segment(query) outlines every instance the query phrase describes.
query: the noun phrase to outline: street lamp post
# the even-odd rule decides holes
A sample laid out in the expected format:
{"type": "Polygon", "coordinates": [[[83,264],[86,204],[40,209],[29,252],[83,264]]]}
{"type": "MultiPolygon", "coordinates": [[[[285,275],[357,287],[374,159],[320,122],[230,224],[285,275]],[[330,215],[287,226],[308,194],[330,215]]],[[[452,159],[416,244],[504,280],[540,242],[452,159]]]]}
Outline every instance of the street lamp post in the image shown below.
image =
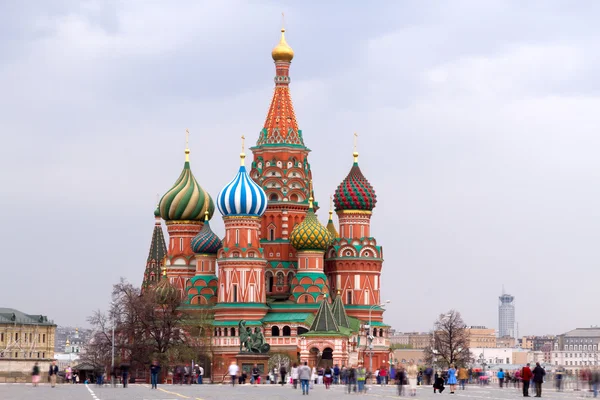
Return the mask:
{"type": "MultiPolygon", "coordinates": [[[[370,354],[369,372],[372,378],[372,373],[373,351],[373,341],[374,337],[372,334],[372,310],[378,307],[385,307],[385,305],[390,303],[390,300],[387,300],[383,303],[371,306],[369,310],[369,320],[368,335],[367,337],[369,341],[369,356],[370,354]]],[[[371,381],[372,383],[372,379],[371,377],[371,381]]]]}
{"type": "Polygon", "coordinates": [[[111,305],[113,309],[112,312],[113,312],[112,325],[112,330],[111,363],[111,369],[110,373],[112,386],[116,388],[116,376],[114,375],[115,367],[115,334],[116,316],[114,310],[115,303],[113,302],[112,301],[111,305]]]}

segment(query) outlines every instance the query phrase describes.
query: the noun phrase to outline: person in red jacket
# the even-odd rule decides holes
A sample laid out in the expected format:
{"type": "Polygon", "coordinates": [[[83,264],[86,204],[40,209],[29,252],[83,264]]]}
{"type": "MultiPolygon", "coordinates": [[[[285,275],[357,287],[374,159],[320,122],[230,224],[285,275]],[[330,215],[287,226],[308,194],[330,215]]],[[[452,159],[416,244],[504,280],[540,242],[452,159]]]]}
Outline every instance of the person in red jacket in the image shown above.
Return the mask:
{"type": "Polygon", "coordinates": [[[530,368],[530,364],[528,362],[527,365],[522,368],[521,374],[521,378],[523,382],[523,397],[529,397],[528,391],[529,391],[530,380],[532,379],[533,375],[530,368]]]}

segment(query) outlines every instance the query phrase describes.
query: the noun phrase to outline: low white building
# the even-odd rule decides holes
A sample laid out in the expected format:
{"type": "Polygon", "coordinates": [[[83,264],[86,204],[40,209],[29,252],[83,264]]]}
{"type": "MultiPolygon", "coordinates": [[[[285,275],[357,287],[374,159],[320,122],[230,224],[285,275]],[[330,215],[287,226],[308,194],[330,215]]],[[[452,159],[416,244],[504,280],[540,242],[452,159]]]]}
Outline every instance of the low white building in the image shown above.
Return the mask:
{"type": "Polygon", "coordinates": [[[513,365],[513,348],[470,348],[471,353],[474,360],[474,365],[480,365],[483,361],[487,366],[506,365],[513,365]]]}

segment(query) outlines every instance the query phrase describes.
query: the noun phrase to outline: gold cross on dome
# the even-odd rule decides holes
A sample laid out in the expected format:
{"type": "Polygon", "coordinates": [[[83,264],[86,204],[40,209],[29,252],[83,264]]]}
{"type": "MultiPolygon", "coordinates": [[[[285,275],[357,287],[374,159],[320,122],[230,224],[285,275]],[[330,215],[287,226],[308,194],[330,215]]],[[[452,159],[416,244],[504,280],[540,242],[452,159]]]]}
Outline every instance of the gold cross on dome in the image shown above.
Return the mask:
{"type": "Polygon", "coordinates": [[[189,148],[189,129],[186,128],[186,148],[189,148]]]}
{"type": "Polygon", "coordinates": [[[282,31],[286,30],[285,29],[285,19],[284,12],[282,12],[282,31]]]}
{"type": "Polygon", "coordinates": [[[358,135],[355,131],[354,136],[354,152],[357,152],[357,141],[358,135]]]}
{"type": "Polygon", "coordinates": [[[245,136],[243,135],[241,136],[242,142],[242,154],[245,150],[245,136]]]}

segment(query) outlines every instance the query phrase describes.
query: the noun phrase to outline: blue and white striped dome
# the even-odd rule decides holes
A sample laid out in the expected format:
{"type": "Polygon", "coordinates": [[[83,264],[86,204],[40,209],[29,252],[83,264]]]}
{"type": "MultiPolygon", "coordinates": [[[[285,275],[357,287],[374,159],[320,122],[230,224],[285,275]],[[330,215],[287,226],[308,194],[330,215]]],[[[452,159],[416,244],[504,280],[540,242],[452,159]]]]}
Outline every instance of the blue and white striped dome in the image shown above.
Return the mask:
{"type": "Polygon", "coordinates": [[[249,177],[244,165],[242,165],[234,179],[221,190],[217,197],[217,207],[223,216],[243,215],[256,216],[261,216],[265,211],[267,207],[267,198],[264,190],[249,177]]]}

